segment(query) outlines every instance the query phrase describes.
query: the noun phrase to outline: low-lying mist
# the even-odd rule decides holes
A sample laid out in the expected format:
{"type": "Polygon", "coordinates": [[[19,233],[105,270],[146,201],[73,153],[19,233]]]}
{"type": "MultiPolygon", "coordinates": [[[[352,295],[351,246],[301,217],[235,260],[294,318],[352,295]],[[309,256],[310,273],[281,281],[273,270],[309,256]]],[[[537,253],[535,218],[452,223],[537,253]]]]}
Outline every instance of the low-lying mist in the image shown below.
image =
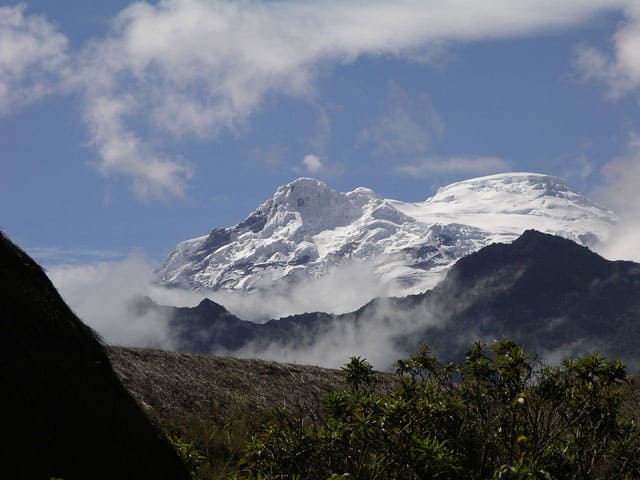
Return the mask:
{"type": "MultiPolygon", "coordinates": [[[[238,293],[208,292],[208,297],[221,304],[240,318],[260,321],[308,311],[353,312],[374,297],[381,298],[368,308],[362,321],[335,321],[319,336],[298,337],[294,341],[273,342],[266,345],[262,342],[250,343],[238,350],[211,352],[215,353],[329,367],[340,367],[352,356],[365,356],[377,369],[390,369],[395,361],[408,355],[407,345],[398,339],[410,338],[430,328],[443,328],[442,316],[424,301],[399,309],[397,302],[383,297],[395,287],[391,284],[383,285],[368,264],[351,265],[340,268],[336,267],[325,277],[300,284],[286,292],[282,290],[245,295],[238,293]]],[[[171,350],[179,347],[177,332],[170,327],[171,317],[165,312],[153,309],[142,310],[131,307],[133,300],[141,296],[148,296],[158,304],[176,306],[196,306],[207,293],[159,287],[152,283],[154,265],[142,255],[135,254],[122,261],[82,266],[61,266],[50,268],[48,274],[64,298],[79,316],[100,334],[108,344],[160,348],[171,350]]],[[[473,341],[468,332],[459,332],[456,336],[461,344],[470,345],[473,341]]],[[[465,307],[459,303],[442,308],[448,312],[465,307]]],[[[470,292],[467,300],[471,301],[475,296],[470,292]]]]}
{"type": "MultiPolygon", "coordinates": [[[[160,287],[152,283],[154,265],[141,254],[132,254],[126,259],[115,262],[101,262],[89,265],[66,265],[49,267],[47,273],[65,300],[82,320],[93,328],[108,344],[175,349],[178,344],[170,325],[170,315],[154,310],[141,311],[132,307],[133,300],[145,295],[159,304],[174,306],[196,306],[205,296],[224,306],[239,318],[260,323],[272,319],[299,313],[320,311],[338,314],[353,311],[375,298],[388,297],[398,287],[392,282],[382,282],[371,265],[363,262],[333,268],[322,278],[299,283],[288,290],[281,288],[249,294],[234,292],[199,292],[160,287]]],[[[351,355],[365,356],[376,365],[388,365],[404,355],[392,339],[423,327],[430,321],[429,315],[406,315],[397,318],[397,312],[387,311],[385,302],[378,302],[379,306],[365,326],[337,324],[313,344],[300,343],[307,346],[273,344],[266,348],[251,344],[238,351],[226,352],[235,355],[333,367],[343,365],[351,355]]]]}
{"type": "MultiPolygon", "coordinates": [[[[199,292],[160,287],[152,283],[155,265],[140,253],[136,253],[121,261],[101,262],[88,265],[63,265],[48,268],[48,274],[63,297],[80,318],[97,331],[108,344],[128,346],[155,347],[169,350],[179,348],[175,330],[171,329],[171,316],[165,310],[151,309],[143,311],[131,307],[134,299],[146,295],[160,305],[195,307],[205,296],[214,300],[241,319],[262,323],[268,320],[306,312],[324,312],[338,314],[355,311],[373,299],[392,296],[399,286],[392,281],[385,281],[376,274],[373,265],[363,262],[334,267],[324,276],[315,280],[303,281],[287,289],[281,287],[250,294],[235,292],[199,292]]],[[[368,358],[378,369],[389,368],[394,361],[407,355],[406,346],[398,342],[398,338],[408,338],[430,327],[444,328],[441,314],[418,304],[407,310],[396,311],[392,301],[377,301],[375,309],[370,309],[362,322],[333,322],[322,335],[300,340],[296,344],[276,342],[267,345],[254,343],[232,352],[212,352],[331,367],[342,366],[351,356],[358,355],[368,358]]],[[[629,208],[622,209],[621,222],[613,231],[608,241],[597,250],[609,259],[640,259],[636,239],[640,238],[640,223],[634,209],[639,204],[631,202],[629,208]]],[[[553,351],[540,352],[545,360],[557,361],[583,345],[576,338],[574,343],[553,351]]],[[[450,332],[460,344],[471,345],[473,332],[450,332]]],[[[619,178],[610,187],[631,188],[619,178]]]]}
{"type": "Polygon", "coordinates": [[[230,353],[237,356],[254,357],[283,362],[318,365],[331,368],[338,368],[345,364],[351,356],[360,356],[368,359],[377,369],[390,370],[396,360],[407,357],[407,344],[402,340],[422,332],[425,328],[442,326],[439,316],[430,311],[426,304],[418,304],[409,309],[398,310],[393,299],[380,299],[366,309],[364,321],[354,321],[353,316],[334,321],[320,336],[296,338],[294,342],[274,342],[266,346],[259,342],[249,344],[239,350],[230,353]]]}
{"type": "Polygon", "coordinates": [[[143,256],[135,254],[123,261],[113,262],[104,262],[88,265],[69,265],[47,268],[48,275],[64,299],[79,317],[99,334],[105,342],[116,345],[153,347],[171,349],[174,344],[168,324],[169,318],[156,312],[150,312],[136,315],[130,306],[133,299],[140,295],[148,295],[153,292],[149,280],[152,270],[150,263],[143,256]]]}
{"type": "Polygon", "coordinates": [[[373,299],[394,296],[400,289],[395,279],[385,279],[377,272],[374,263],[363,261],[354,261],[350,263],[343,263],[332,267],[321,277],[314,279],[306,279],[292,285],[285,285],[281,283],[247,294],[235,291],[221,291],[209,292],[206,296],[223,305],[231,312],[243,319],[258,322],[309,312],[321,312],[337,314],[347,313],[356,310],[373,299]]]}

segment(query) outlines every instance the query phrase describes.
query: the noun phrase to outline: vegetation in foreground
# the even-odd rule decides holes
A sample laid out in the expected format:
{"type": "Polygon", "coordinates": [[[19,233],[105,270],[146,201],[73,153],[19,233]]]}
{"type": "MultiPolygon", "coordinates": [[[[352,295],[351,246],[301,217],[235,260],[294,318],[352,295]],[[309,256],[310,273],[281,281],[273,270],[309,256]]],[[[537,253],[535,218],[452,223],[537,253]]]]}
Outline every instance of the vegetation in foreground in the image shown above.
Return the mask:
{"type": "Polygon", "coordinates": [[[390,394],[376,393],[372,365],[356,356],[342,369],[350,389],[329,394],[324,398],[322,418],[314,418],[280,408],[259,422],[241,411],[227,424],[221,427],[194,419],[178,419],[164,425],[169,437],[198,479],[298,479],[321,480],[343,478],[366,479],[640,479],[640,429],[637,418],[638,402],[630,397],[631,387],[623,363],[594,354],[565,361],[554,367],[539,365],[524,354],[522,347],[510,340],[501,340],[488,347],[475,343],[461,363],[441,364],[426,347],[408,359],[396,362],[397,372],[401,379],[400,387],[390,394]]]}

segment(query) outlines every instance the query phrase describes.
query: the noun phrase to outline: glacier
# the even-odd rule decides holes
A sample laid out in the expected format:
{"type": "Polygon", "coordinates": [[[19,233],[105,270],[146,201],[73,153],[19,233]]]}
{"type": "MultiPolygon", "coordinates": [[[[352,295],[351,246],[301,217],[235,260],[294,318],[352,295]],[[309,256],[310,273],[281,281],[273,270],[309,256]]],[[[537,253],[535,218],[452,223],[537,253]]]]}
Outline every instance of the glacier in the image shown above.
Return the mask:
{"type": "Polygon", "coordinates": [[[361,187],[346,193],[337,192],[318,179],[300,178],[277,189],[276,193],[240,223],[231,227],[215,228],[207,235],[180,242],[155,273],[155,282],[160,285],[192,290],[241,292],[246,294],[282,289],[325,276],[333,269],[359,264],[368,265],[368,275],[375,275],[376,280],[390,285],[389,295],[402,296],[422,292],[433,287],[456,260],[492,243],[513,241],[524,231],[530,229],[561,236],[593,248],[606,240],[617,218],[614,213],[597,205],[575,191],[559,177],[533,173],[504,173],[462,181],[440,188],[435,195],[422,202],[411,203],[384,198],[370,189],[361,187]]]}

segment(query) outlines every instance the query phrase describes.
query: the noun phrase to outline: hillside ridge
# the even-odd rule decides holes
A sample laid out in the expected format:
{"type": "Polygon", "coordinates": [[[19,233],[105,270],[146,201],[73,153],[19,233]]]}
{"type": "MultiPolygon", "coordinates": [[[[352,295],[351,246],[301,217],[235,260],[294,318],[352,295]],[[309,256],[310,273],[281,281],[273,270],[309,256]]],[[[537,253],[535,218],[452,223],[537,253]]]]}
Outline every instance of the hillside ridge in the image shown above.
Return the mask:
{"type": "MultiPolygon", "coordinates": [[[[181,353],[150,349],[109,346],[107,351],[116,372],[123,383],[140,404],[155,418],[161,421],[194,415],[203,420],[210,420],[220,424],[232,419],[239,411],[251,412],[258,417],[277,408],[284,408],[307,415],[317,415],[321,409],[321,401],[325,394],[347,388],[347,384],[340,370],[314,366],[202,354],[181,353]]],[[[394,374],[376,372],[377,388],[383,391],[389,391],[398,383],[394,374]]]]}

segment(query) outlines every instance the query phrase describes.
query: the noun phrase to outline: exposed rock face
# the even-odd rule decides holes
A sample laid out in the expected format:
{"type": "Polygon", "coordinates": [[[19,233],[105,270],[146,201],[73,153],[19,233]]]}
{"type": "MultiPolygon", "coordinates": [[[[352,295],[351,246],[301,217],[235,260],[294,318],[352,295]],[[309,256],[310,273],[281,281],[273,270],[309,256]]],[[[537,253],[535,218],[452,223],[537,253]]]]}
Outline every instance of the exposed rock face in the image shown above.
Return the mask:
{"type": "Polygon", "coordinates": [[[0,233],[0,371],[1,399],[0,420],[2,435],[0,442],[0,469],[4,478],[19,479],[62,478],[66,480],[81,479],[189,479],[189,475],[175,452],[122,385],[113,370],[103,347],[92,330],[79,320],[63,301],[41,268],[27,255],[0,233]]]}

